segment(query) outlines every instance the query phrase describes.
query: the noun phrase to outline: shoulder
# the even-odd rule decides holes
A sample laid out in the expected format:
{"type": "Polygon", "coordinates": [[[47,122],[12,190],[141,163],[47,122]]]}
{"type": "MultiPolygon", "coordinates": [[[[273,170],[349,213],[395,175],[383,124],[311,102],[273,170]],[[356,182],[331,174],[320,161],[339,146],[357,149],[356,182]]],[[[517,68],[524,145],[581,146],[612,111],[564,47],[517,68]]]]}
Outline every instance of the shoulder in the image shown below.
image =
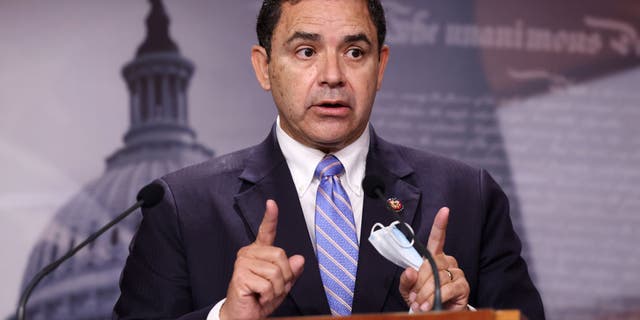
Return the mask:
{"type": "Polygon", "coordinates": [[[444,199],[450,199],[452,203],[472,203],[482,210],[482,216],[496,207],[502,207],[508,215],[509,200],[501,187],[487,170],[470,165],[465,162],[434,153],[389,143],[389,147],[393,148],[400,158],[413,170],[407,181],[424,190],[430,190],[432,196],[439,194],[444,199]]]}
{"type": "Polygon", "coordinates": [[[376,150],[379,157],[385,158],[386,162],[401,163],[411,168],[414,173],[418,175],[427,175],[432,177],[445,176],[449,179],[457,177],[464,178],[477,178],[483,174],[483,170],[468,164],[462,161],[439,154],[392,143],[378,137],[376,150]]]}
{"type": "Polygon", "coordinates": [[[218,181],[230,183],[229,179],[236,179],[242,172],[246,166],[247,159],[251,158],[251,155],[256,147],[254,146],[237,151],[207,160],[203,162],[188,166],[166,175],[161,178],[168,186],[174,187],[188,185],[196,186],[203,183],[214,184],[218,181]]]}

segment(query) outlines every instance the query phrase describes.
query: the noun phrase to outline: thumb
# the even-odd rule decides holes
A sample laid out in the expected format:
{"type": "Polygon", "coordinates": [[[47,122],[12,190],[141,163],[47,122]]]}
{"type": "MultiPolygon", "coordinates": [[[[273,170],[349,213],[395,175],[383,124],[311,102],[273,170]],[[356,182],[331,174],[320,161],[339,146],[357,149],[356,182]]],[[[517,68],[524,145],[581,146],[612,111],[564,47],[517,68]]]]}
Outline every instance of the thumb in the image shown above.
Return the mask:
{"type": "Polygon", "coordinates": [[[277,205],[275,201],[270,199],[266,201],[266,207],[263,219],[259,227],[258,232],[255,243],[260,245],[269,246],[273,245],[275,239],[278,219],[278,209],[277,205]]]}
{"type": "Polygon", "coordinates": [[[418,274],[416,270],[408,266],[401,275],[400,279],[399,290],[402,296],[406,299],[408,299],[411,290],[416,283],[418,278],[418,274]]]}
{"type": "Polygon", "coordinates": [[[301,275],[304,268],[305,258],[301,255],[294,255],[289,258],[289,264],[291,269],[294,276],[294,281],[301,275]]]}
{"type": "Polygon", "coordinates": [[[288,259],[289,265],[293,274],[293,276],[292,280],[286,283],[285,287],[287,292],[291,290],[296,281],[302,273],[303,272],[305,260],[303,256],[299,255],[295,255],[293,256],[292,256],[288,259]]]}

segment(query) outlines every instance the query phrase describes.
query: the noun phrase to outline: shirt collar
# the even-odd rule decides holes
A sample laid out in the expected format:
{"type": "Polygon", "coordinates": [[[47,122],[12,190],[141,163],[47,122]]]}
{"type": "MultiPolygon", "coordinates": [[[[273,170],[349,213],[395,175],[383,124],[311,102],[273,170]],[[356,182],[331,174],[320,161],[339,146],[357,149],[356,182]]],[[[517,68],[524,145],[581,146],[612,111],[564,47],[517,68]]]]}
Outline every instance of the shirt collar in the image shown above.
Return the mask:
{"type": "MultiPolygon", "coordinates": [[[[326,153],[304,145],[289,136],[280,126],[280,119],[278,115],[276,122],[276,135],[278,143],[289,168],[299,197],[301,197],[308,189],[314,178],[314,172],[318,164],[324,157],[326,153]]],[[[361,184],[365,174],[366,162],[370,139],[369,126],[367,126],[362,134],[351,144],[333,154],[341,162],[345,169],[345,175],[343,180],[343,186],[347,187],[356,195],[361,196],[363,192],[361,184]]]]}

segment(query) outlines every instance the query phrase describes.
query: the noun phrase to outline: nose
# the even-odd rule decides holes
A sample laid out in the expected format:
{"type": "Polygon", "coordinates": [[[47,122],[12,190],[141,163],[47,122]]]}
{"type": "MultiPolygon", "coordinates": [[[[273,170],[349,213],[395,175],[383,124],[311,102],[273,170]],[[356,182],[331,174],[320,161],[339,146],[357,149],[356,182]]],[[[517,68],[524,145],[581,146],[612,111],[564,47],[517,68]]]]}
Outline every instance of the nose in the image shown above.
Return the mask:
{"type": "Polygon", "coordinates": [[[330,53],[332,54],[327,54],[321,66],[320,75],[319,81],[321,86],[326,86],[332,88],[344,86],[345,82],[344,67],[341,63],[339,54],[330,53]]]}

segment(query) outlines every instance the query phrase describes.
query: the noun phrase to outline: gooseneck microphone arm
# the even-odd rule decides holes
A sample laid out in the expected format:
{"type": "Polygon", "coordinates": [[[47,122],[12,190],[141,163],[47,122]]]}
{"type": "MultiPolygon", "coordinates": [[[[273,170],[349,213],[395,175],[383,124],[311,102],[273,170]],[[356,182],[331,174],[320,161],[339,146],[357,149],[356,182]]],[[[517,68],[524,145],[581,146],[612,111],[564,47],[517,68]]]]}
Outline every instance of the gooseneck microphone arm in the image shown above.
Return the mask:
{"type": "Polygon", "coordinates": [[[434,291],[434,304],[433,311],[442,311],[442,300],[441,295],[440,280],[437,266],[433,257],[426,247],[419,243],[412,232],[403,220],[399,212],[389,207],[387,203],[387,198],[384,193],[385,187],[384,183],[381,178],[373,175],[369,175],[364,178],[362,185],[365,192],[369,197],[377,198],[385,202],[385,208],[394,214],[395,218],[398,222],[397,227],[401,231],[408,241],[413,243],[413,246],[422,257],[427,260],[430,265],[433,274],[435,290],[434,291]]]}
{"type": "Polygon", "coordinates": [[[86,240],[74,247],[61,257],[46,266],[39,272],[35,275],[26,287],[21,296],[18,306],[17,313],[17,320],[24,320],[26,317],[26,305],[31,294],[37,285],[42,279],[53,271],[64,262],[76,254],[80,250],[87,245],[92,242],[106,231],[136,210],[141,207],[148,208],[156,205],[164,197],[164,189],[156,183],[152,183],[141,189],[136,198],[137,202],[119,215],[114,219],[89,236],[86,240]]]}

